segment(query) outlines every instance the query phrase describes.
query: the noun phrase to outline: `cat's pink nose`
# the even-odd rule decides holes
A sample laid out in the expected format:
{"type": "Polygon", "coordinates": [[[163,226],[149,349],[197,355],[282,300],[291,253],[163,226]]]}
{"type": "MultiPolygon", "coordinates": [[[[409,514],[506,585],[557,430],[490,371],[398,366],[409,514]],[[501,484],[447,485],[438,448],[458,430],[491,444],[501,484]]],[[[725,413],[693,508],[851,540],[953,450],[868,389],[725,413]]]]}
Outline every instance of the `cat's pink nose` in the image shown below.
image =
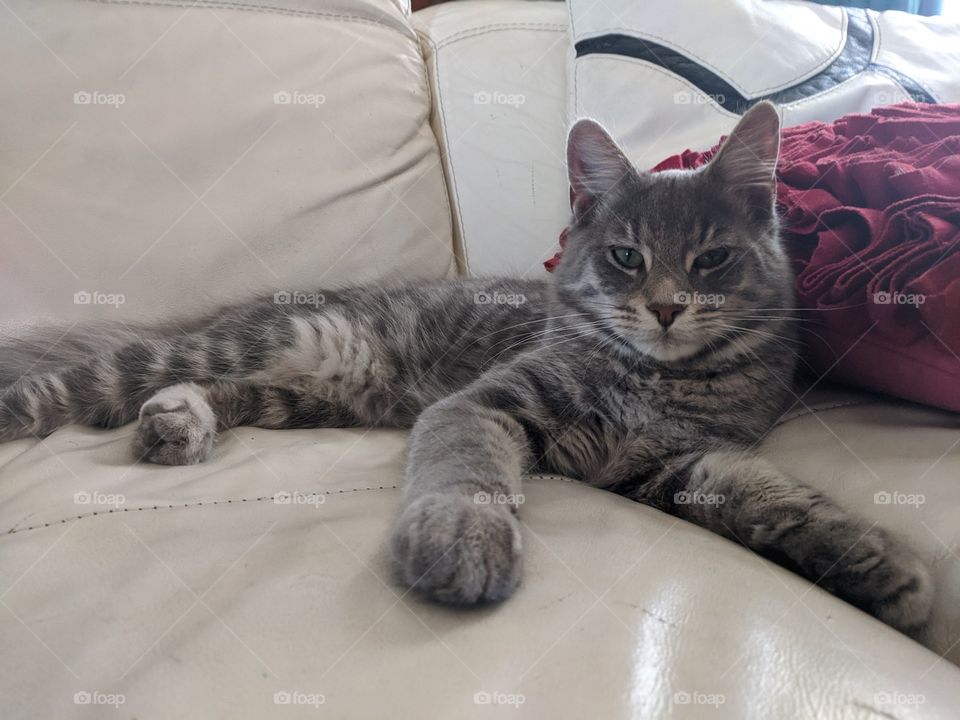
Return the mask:
{"type": "Polygon", "coordinates": [[[646,306],[649,311],[656,316],[660,325],[665,328],[669,327],[675,320],[678,315],[686,309],[686,305],[672,304],[651,304],[646,306]]]}

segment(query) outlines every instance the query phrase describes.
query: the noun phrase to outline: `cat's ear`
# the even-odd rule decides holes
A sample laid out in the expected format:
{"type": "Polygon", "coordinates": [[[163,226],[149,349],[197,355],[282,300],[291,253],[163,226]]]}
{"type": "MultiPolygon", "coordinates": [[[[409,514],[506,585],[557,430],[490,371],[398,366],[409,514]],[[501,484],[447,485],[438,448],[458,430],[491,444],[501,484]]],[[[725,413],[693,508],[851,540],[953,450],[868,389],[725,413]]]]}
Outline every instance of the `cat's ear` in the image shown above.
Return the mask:
{"type": "Polygon", "coordinates": [[[609,191],[624,177],[634,172],[633,167],[604,128],[594,120],[584,118],[575,123],[569,132],[567,144],[567,162],[569,179],[572,195],[571,202],[574,216],[578,218],[600,197],[609,191]]]}
{"type": "Polygon", "coordinates": [[[727,138],[709,165],[707,173],[721,189],[734,193],[747,202],[751,210],[758,210],[762,217],[771,215],[776,190],[775,174],[780,145],[780,118],[774,105],[768,102],[760,102],[747,111],[727,138]]]}

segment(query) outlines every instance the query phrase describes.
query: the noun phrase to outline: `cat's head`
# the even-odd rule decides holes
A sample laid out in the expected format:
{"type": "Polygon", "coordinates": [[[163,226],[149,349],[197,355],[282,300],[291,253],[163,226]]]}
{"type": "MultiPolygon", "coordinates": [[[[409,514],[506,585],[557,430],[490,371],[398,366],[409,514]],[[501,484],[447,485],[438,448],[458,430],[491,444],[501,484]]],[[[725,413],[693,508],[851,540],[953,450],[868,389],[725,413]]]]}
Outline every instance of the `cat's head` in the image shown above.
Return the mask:
{"type": "Polygon", "coordinates": [[[632,348],[661,362],[677,361],[755,338],[766,317],[775,317],[792,304],[790,268],[779,243],[774,175],[779,149],[779,117],[771,103],[759,103],[746,113],[709,164],[693,171],[643,172],[633,167],[604,129],[592,120],[579,120],[570,131],[567,150],[574,218],[556,278],[559,297],[569,305],[603,321],[603,326],[632,348]]]}

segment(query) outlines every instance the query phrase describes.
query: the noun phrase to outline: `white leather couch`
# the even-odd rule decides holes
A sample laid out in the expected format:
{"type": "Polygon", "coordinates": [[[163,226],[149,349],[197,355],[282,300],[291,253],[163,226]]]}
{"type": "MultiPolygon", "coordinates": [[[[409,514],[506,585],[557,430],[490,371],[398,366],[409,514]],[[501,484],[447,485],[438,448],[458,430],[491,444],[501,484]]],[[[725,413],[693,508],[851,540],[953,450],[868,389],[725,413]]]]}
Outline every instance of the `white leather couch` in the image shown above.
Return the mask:
{"type": "MultiPolygon", "coordinates": [[[[533,477],[525,487],[526,578],[517,595],[501,606],[460,612],[426,604],[393,582],[383,542],[400,494],[405,433],[379,430],[237,430],[224,435],[210,463],[180,469],[131,463],[132,426],[108,432],[69,426],[48,437],[0,446],[0,718],[528,717],[533,718],[958,718],[960,694],[960,423],[952,415],[820,384],[804,395],[763,446],[778,465],[910,540],[931,563],[938,583],[935,617],[923,646],[729,541],[645,507],[560,478],[533,477]]],[[[383,278],[502,273],[538,276],[567,217],[564,169],[566,13],[563,3],[504,1],[450,3],[411,16],[398,0],[122,1],[4,0],[0,17],[0,323],[7,332],[37,321],[138,320],[180,316],[258,291],[298,291],[383,278]]]]}

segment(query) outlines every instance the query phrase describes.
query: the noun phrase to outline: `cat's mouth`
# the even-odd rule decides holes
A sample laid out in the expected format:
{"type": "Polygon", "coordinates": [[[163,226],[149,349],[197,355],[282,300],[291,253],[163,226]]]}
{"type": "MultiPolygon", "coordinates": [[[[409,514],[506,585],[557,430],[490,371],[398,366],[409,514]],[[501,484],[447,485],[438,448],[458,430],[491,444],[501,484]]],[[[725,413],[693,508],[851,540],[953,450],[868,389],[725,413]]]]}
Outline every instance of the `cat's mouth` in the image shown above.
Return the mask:
{"type": "Polygon", "coordinates": [[[659,362],[675,362],[695,355],[703,350],[703,342],[692,333],[685,330],[674,328],[656,329],[658,330],[645,330],[630,337],[628,343],[640,352],[659,362]]]}
{"type": "Polygon", "coordinates": [[[664,329],[652,342],[648,342],[647,354],[661,362],[675,362],[693,356],[702,350],[702,343],[683,333],[672,332],[664,329]]]}

